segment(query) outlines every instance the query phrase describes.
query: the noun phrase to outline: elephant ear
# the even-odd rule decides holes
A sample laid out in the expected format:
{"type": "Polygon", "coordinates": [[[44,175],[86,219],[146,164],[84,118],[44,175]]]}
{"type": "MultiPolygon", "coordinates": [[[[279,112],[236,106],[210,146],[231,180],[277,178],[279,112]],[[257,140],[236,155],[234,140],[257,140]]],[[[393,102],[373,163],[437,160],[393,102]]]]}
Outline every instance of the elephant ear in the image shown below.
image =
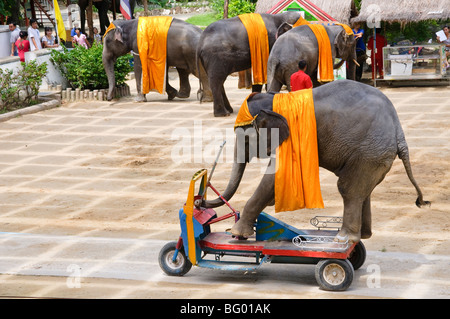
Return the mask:
{"type": "Polygon", "coordinates": [[[123,29],[119,26],[114,29],[114,40],[116,40],[122,43],[123,43],[123,29]]]}
{"type": "Polygon", "coordinates": [[[272,146],[270,151],[273,151],[280,145],[288,138],[290,133],[288,124],[286,118],[279,114],[270,110],[261,110],[255,120],[255,124],[259,131],[262,127],[263,128],[267,129],[267,135],[268,147],[272,146]],[[273,129],[278,130],[278,141],[276,141],[274,145],[272,145],[271,138],[273,129]]]}
{"type": "Polygon", "coordinates": [[[293,25],[290,24],[286,22],[283,22],[278,28],[276,34],[276,38],[277,40],[280,36],[293,28],[293,25]]]}

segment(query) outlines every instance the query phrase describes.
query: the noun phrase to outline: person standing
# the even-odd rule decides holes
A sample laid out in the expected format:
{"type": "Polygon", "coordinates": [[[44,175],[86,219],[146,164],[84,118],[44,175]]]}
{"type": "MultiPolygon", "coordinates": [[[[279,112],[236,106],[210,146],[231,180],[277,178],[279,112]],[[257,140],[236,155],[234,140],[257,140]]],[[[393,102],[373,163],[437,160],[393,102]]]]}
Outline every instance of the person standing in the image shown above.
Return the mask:
{"type": "Polygon", "coordinates": [[[18,55],[20,59],[21,62],[25,62],[25,53],[29,51],[30,51],[30,42],[27,40],[28,34],[26,31],[20,31],[19,35],[19,39],[15,42],[15,46],[17,47],[18,55]]]}
{"type": "Polygon", "coordinates": [[[356,73],[355,80],[357,81],[361,81],[362,77],[363,69],[366,58],[366,46],[364,42],[363,35],[364,37],[364,29],[360,29],[360,23],[355,23],[353,31],[356,42],[356,49],[357,61],[359,65],[359,66],[356,67],[356,73]]]}
{"type": "Polygon", "coordinates": [[[77,44],[86,48],[87,50],[90,46],[90,45],[87,39],[86,35],[82,34],[81,32],[81,28],[76,28],[76,34],[73,38],[72,40],[73,44],[77,44]]]}
{"type": "Polygon", "coordinates": [[[11,21],[9,24],[9,29],[11,32],[10,38],[11,52],[10,56],[18,56],[18,53],[15,43],[19,37],[19,34],[21,30],[17,27],[15,22],[11,21]]]}
{"type": "Polygon", "coordinates": [[[290,82],[291,92],[299,90],[311,88],[313,87],[312,82],[310,76],[305,73],[305,72],[307,68],[307,63],[305,60],[301,60],[300,62],[299,60],[298,66],[299,70],[293,74],[291,75],[290,82]]]}
{"type": "Polygon", "coordinates": [[[371,55],[372,73],[372,79],[376,78],[375,77],[375,70],[381,79],[382,78],[384,77],[383,70],[383,47],[387,46],[387,42],[386,38],[382,35],[380,33],[380,29],[376,29],[376,44],[375,49],[373,45],[374,39],[372,35],[368,40],[368,44],[367,48],[372,51],[371,55]]]}
{"type": "MultiPolygon", "coordinates": [[[[448,58],[450,55],[450,29],[448,26],[444,26],[443,29],[444,34],[448,38],[444,39],[440,39],[439,35],[438,37],[437,35],[437,39],[439,43],[443,43],[445,45],[445,49],[446,57],[448,58]]],[[[449,64],[447,60],[445,60],[447,69],[449,66],[449,64]]]]}
{"type": "Polygon", "coordinates": [[[27,31],[28,31],[28,33],[30,44],[30,51],[33,51],[42,49],[40,34],[38,27],[37,21],[34,19],[30,19],[30,26],[27,31]]]}

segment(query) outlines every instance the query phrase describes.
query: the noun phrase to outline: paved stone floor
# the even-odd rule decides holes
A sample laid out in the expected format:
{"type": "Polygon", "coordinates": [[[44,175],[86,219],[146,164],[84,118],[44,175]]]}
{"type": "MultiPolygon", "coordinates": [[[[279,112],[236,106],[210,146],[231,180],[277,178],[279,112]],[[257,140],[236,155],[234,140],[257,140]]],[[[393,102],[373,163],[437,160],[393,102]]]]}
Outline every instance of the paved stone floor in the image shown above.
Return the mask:
{"type": "MultiPolygon", "coordinates": [[[[168,101],[166,97],[153,93],[148,95],[148,103],[135,103],[132,97],[106,102],[66,103],[57,108],[12,119],[0,124],[0,228],[2,245],[12,244],[10,234],[58,237],[64,238],[68,236],[136,240],[175,240],[179,234],[178,211],[185,201],[190,177],[200,168],[211,168],[217,150],[225,138],[227,143],[211,182],[222,191],[227,183],[233,155],[233,125],[236,113],[226,118],[213,118],[212,103],[198,103],[195,93],[198,87],[198,79],[191,77],[192,93],[189,99],[168,101]]],[[[365,243],[368,250],[378,252],[422,254],[439,256],[448,263],[450,247],[449,187],[450,177],[450,105],[447,87],[426,87],[422,88],[381,88],[397,108],[410,149],[414,174],[424,193],[425,199],[433,201],[431,208],[419,210],[414,206],[415,192],[407,177],[400,160],[396,160],[391,171],[375,191],[372,198],[374,236],[365,243]]],[[[61,257],[72,244],[62,239],[60,246],[39,240],[17,256],[16,261],[23,262],[24,268],[15,267],[0,274],[0,296],[107,297],[203,297],[202,285],[178,291],[174,282],[152,284],[144,281],[104,283],[93,277],[85,280],[86,290],[65,290],[63,283],[46,272],[37,277],[25,274],[29,269],[43,267],[43,261],[61,257]]],[[[310,210],[300,213],[281,213],[276,216],[299,227],[308,225],[309,219],[316,215],[341,215],[342,204],[336,188],[336,176],[321,169],[321,184],[326,208],[322,211],[310,210]]],[[[414,267],[410,270],[412,284],[400,295],[412,297],[417,285],[424,285],[427,278],[435,278],[425,291],[433,292],[433,283],[438,297],[448,296],[450,281],[448,274],[433,273],[433,269],[414,267]]],[[[249,165],[232,205],[241,210],[257,185],[266,161],[249,165]]],[[[237,89],[237,78],[230,76],[226,83],[227,94],[236,111],[250,91],[237,89]]],[[[226,290],[238,280],[234,278],[221,285],[220,280],[211,289],[225,289],[227,295],[232,295],[235,288],[226,290]]],[[[278,287],[280,299],[289,297],[293,288],[289,286],[286,291],[278,287]]],[[[133,251],[124,249],[113,256],[128,259],[133,251]]],[[[254,297],[277,297],[276,293],[266,294],[257,288],[254,297]]],[[[88,248],[79,258],[96,259],[88,248]]],[[[319,292],[314,290],[303,296],[316,297],[319,292]]],[[[403,274],[390,274],[398,282],[403,274]]],[[[6,256],[13,260],[11,245],[6,256]]],[[[225,208],[219,208],[218,213],[228,212],[225,208]]],[[[132,94],[136,93],[131,80],[132,94]]]]}

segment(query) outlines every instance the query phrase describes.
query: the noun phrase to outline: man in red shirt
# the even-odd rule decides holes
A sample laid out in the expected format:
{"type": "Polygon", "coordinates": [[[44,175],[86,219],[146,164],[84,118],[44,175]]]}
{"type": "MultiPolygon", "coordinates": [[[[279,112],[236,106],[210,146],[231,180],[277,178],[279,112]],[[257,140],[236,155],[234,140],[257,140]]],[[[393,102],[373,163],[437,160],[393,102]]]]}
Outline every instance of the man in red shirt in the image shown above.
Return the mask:
{"type": "Polygon", "coordinates": [[[305,72],[307,67],[307,64],[305,60],[302,60],[298,62],[299,71],[291,75],[290,81],[291,91],[295,91],[305,89],[311,88],[313,87],[311,79],[305,72]]]}

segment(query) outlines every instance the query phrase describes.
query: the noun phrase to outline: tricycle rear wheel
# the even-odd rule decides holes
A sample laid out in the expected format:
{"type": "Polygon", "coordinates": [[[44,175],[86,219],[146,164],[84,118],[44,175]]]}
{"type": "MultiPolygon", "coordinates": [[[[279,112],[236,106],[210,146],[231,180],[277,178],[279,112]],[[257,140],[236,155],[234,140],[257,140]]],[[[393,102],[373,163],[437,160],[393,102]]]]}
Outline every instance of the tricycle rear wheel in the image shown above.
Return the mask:
{"type": "Polygon", "coordinates": [[[334,291],[342,291],[347,289],[351,284],[353,280],[354,270],[352,265],[349,260],[345,259],[323,259],[318,262],[316,266],[315,273],[316,280],[319,285],[323,290],[334,291]]]}
{"type": "Polygon", "coordinates": [[[174,276],[182,276],[186,274],[191,268],[192,264],[187,257],[182,246],[179,251],[175,260],[173,260],[174,255],[176,250],[177,242],[170,242],[164,245],[159,254],[159,263],[161,268],[167,275],[174,276]]]}

